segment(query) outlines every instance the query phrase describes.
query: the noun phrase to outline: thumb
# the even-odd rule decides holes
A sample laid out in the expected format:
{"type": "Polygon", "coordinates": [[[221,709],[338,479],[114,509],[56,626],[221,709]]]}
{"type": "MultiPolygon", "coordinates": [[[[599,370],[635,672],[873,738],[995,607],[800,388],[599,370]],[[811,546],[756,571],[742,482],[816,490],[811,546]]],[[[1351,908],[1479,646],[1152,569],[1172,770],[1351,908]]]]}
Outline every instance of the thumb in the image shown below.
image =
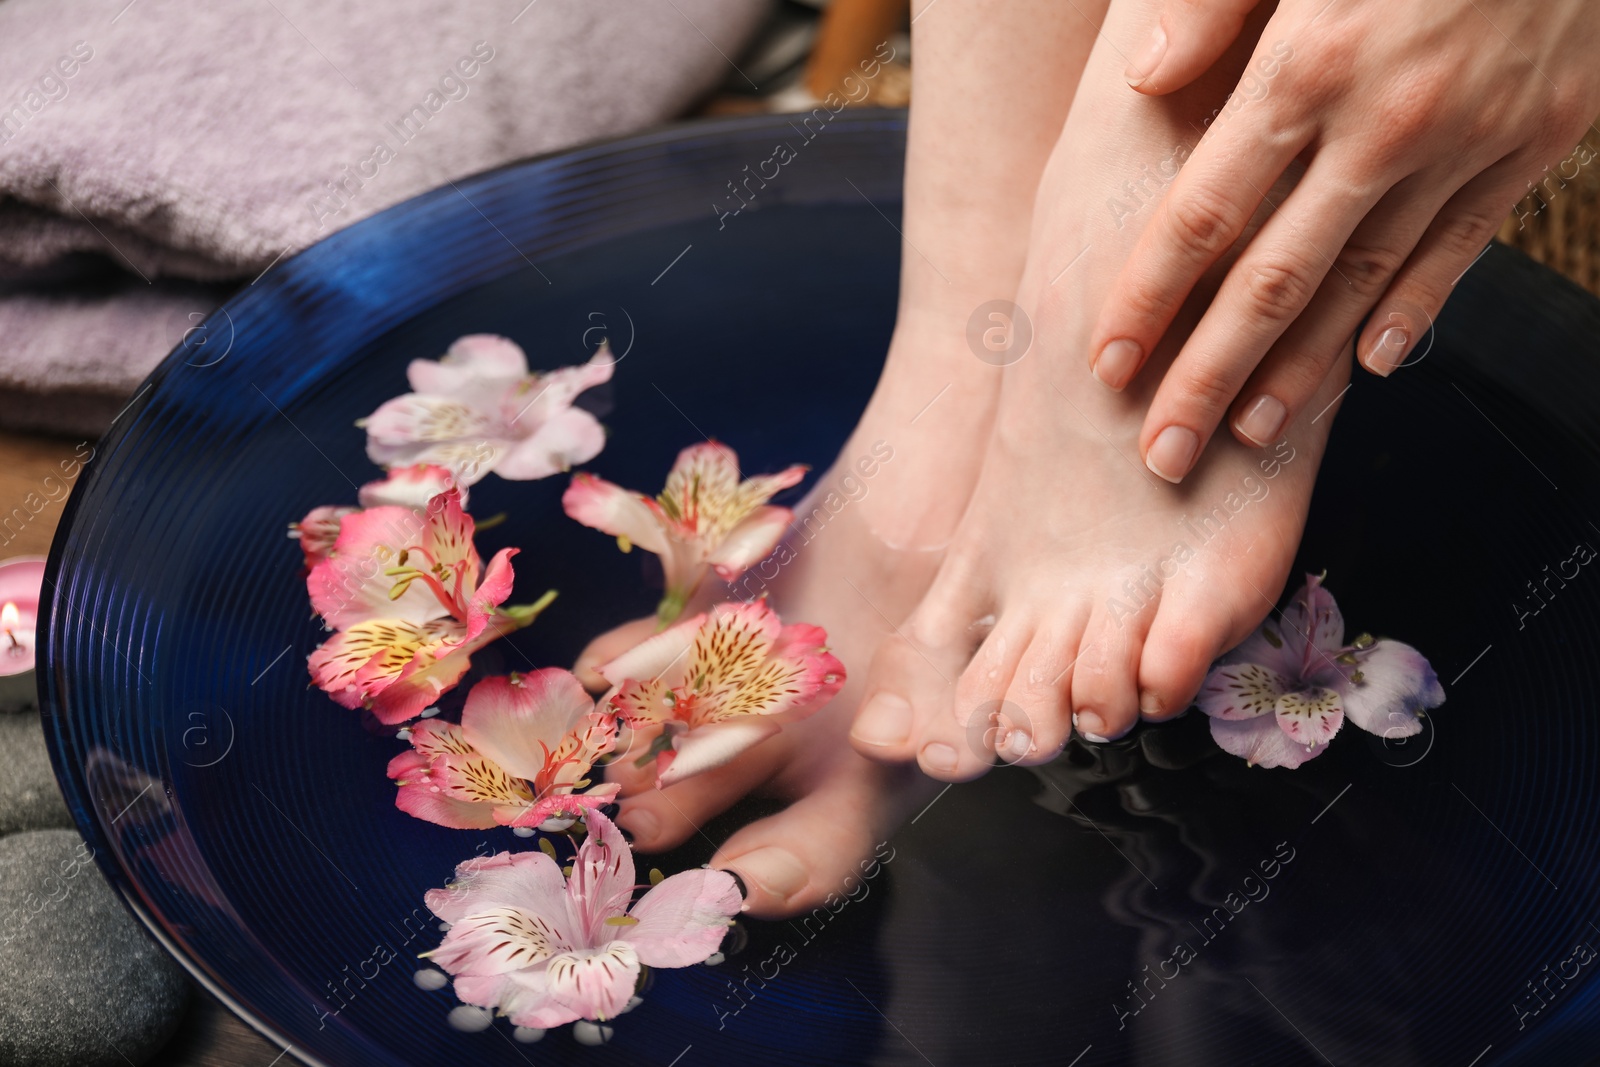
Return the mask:
{"type": "Polygon", "coordinates": [[[1158,23],[1141,49],[1133,54],[1125,75],[1131,87],[1146,95],[1164,95],[1187,85],[1211,66],[1238,37],[1246,17],[1260,0],[1167,0],[1158,23]]]}

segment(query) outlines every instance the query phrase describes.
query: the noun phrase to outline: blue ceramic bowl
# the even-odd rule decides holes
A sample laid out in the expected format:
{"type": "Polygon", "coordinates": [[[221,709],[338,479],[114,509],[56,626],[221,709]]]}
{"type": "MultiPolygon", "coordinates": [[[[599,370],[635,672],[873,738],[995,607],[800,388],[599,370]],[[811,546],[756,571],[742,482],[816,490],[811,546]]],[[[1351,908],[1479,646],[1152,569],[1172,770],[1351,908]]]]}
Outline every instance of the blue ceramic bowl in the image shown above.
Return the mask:
{"type": "MultiPolygon", "coordinates": [[[[1305,569],[1326,570],[1348,619],[1411,641],[1432,657],[1450,694],[1428,734],[1403,748],[1347,738],[1301,772],[1262,772],[1214,755],[1199,717],[1068,754],[1037,773],[1007,768],[959,789],[894,839],[895,857],[866,899],[806,923],[750,924],[724,965],[661,973],[606,1047],[580,1047],[565,1030],[521,1046],[504,1023],[470,1034],[447,1024],[452,995],[414,985],[415,955],[438,942],[421,896],[477,850],[530,847],[507,831],[448,831],[399,813],[383,768],[401,744],[307,687],[303,660],[323,635],[309,616],[287,523],[376,476],[352,421],[403,390],[403,367],[474,331],[510,335],[543,367],[581,361],[604,333],[625,356],[607,396],[611,443],[593,467],[622,485],[654,486],[673,452],[709,432],[732,443],[752,470],[800,460],[824,469],[863,407],[887,346],[896,295],[902,117],[868,111],[837,116],[738,217],[718,218],[728,184],[796,134],[781,117],[699,123],[507,167],[395,206],[270,269],[169,356],[108,434],[76,488],[50,558],[42,680],[47,732],[66,797],[110,881],[160,941],[230,1007],[305,1063],[858,1064],[1581,1064],[1597,1045],[1600,962],[1572,969],[1575,944],[1600,945],[1600,742],[1595,644],[1600,578],[1583,572],[1548,591],[1536,616],[1514,607],[1582,542],[1599,547],[1597,304],[1511,252],[1496,248],[1466,276],[1425,359],[1385,383],[1359,380],[1341,415],[1301,557],[1305,569]],[[1229,895],[1274,857],[1282,864],[1268,894],[1233,912],[1229,895]],[[795,956],[775,979],[748,981],[782,944],[795,956]]],[[[479,539],[485,553],[516,543],[519,597],[557,585],[564,594],[543,620],[482,657],[484,667],[567,663],[594,632],[649,611],[655,598],[636,561],[560,514],[563,484],[490,480],[473,489],[473,512],[511,516],[479,539]]],[[[669,872],[706,859],[700,840],[658,863],[669,872]]],[[[745,804],[706,830],[715,838],[760,810],[745,804]]]]}

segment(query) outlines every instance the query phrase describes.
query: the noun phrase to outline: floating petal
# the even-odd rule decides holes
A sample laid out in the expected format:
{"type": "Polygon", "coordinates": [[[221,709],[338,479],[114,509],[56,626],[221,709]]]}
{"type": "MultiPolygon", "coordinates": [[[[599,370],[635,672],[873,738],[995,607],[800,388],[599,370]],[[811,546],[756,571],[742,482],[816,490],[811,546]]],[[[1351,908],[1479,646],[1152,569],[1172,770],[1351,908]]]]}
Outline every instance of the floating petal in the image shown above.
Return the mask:
{"type": "Polygon", "coordinates": [[[1416,649],[1399,641],[1380,639],[1370,648],[1356,654],[1355,666],[1341,666],[1344,675],[1335,685],[1342,694],[1345,714],[1359,728],[1384,738],[1406,737],[1421,732],[1420,711],[1437,707],[1445,701],[1445,693],[1431,665],[1416,649]]]}
{"type": "Polygon", "coordinates": [[[1215,667],[1208,673],[1195,702],[1206,715],[1227,720],[1244,720],[1267,714],[1274,710],[1280,697],[1289,689],[1288,681],[1270,668],[1252,662],[1215,667]]]}
{"type": "Polygon", "coordinates": [[[1212,717],[1209,721],[1212,737],[1225,751],[1245,759],[1252,765],[1264,767],[1297,767],[1325,751],[1327,745],[1308,746],[1295,743],[1278,725],[1274,716],[1260,716],[1251,719],[1232,721],[1212,717]]]}
{"type": "Polygon", "coordinates": [[[1287,692],[1280,697],[1276,706],[1276,719],[1280,728],[1297,744],[1310,746],[1325,745],[1338,731],[1345,718],[1339,693],[1332,689],[1312,688],[1287,692]]]}

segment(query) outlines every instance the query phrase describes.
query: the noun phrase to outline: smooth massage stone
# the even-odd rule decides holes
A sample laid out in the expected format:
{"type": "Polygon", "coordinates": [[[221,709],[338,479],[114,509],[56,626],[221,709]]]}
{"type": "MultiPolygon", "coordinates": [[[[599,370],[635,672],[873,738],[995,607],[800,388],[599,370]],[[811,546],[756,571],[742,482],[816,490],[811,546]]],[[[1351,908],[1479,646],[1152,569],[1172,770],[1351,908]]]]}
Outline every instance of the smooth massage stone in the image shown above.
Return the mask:
{"type": "Polygon", "coordinates": [[[0,774],[0,836],[22,831],[58,828],[70,829],[75,825],[62,797],[50,764],[39,714],[34,712],[0,715],[0,751],[5,753],[5,769],[0,774]]]}
{"type": "Polygon", "coordinates": [[[104,881],[89,850],[73,830],[47,830],[14,834],[0,840],[0,1067],[125,1067],[144,1063],[160,1049],[178,1025],[189,996],[189,985],[182,970],[147,934],[104,881]]]}

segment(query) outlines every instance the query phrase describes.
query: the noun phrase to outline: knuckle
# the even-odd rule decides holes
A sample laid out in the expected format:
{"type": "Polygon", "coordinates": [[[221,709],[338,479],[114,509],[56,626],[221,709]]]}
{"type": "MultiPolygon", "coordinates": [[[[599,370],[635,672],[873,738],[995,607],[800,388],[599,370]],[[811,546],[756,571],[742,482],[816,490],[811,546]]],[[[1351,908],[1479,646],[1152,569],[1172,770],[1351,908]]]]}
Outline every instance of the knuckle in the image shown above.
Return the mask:
{"type": "Polygon", "coordinates": [[[1418,150],[1419,142],[1426,132],[1426,124],[1417,111],[1405,106],[1388,109],[1377,123],[1368,156],[1368,164],[1377,173],[1391,173],[1406,166],[1406,161],[1418,150]]]}
{"type": "Polygon", "coordinates": [[[1518,129],[1522,124],[1513,101],[1507,97],[1493,97],[1480,102],[1463,114],[1458,110],[1456,119],[1461,136],[1461,143],[1477,156],[1491,162],[1514,150],[1524,138],[1524,131],[1518,129]]]}
{"type": "Polygon", "coordinates": [[[1233,376],[1221,365],[1208,364],[1191,368],[1187,373],[1180,388],[1181,392],[1180,401],[1181,409],[1214,413],[1223,411],[1234,398],[1238,383],[1233,376]]]}
{"type": "Polygon", "coordinates": [[[1159,326],[1164,323],[1170,312],[1171,302],[1161,287],[1142,280],[1137,280],[1129,283],[1122,291],[1117,305],[1136,323],[1159,326]]]}
{"type": "Polygon", "coordinates": [[[1360,245],[1352,243],[1344,248],[1334,262],[1340,276],[1361,300],[1375,299],[1400,269],[1406,257],[1397,250],[1388,247],[1360,245]]]}
{"type": "Polygon", "coordinates": [[[1310,300],[1316,284],[1304,266],[1269,262],[1259,262],[1248,265],[1244,277],[1244,297],[1251,314],[1272,321],[1281,321],[1293,318],[1310,300]]]}
{"type": "Polygon", "coordinates": [[[1213,194],[1192,190],[1173,200],[1167,207],[1166,216],[1172,231],[1181,243],[1199,255],[1216,257],[1232,242],[1232,217],[1227,205],[1213,194]]]}
{"type": "Polygon", "coordinates": [[[1547,106],[1544,110],[1547,120],[1547,128],[1552,140],[1563,145],[1574,136],[1580,136],[1595,116],[1585,88],[1578,85],[1575,80],[1564,79],[1565,84],[1553,88],[1547,106]]]}
{"type": "Polygon", "coordinates": [[[1309,109],[1317,110],[1345,92],[1361,49],[1369,46],[1357,36],[1337,34],[1294,45],[1294,64],[1285,68],[1286,94],[1305,101],[1309,109]]]}
{"type": "Polygon", "coordinates": [[[1477,204],[1452,211],[1440,220],[1440,243],[1453,253],[1476,255],[1499,228],[1504,219],[1504,214],[1497,210],[1488,210],[1488,204],[1477,204]]]}
{"type": "Polygon", "coordinates": [[[1281,95],[1286,97],[1292,94],[1294,98],[1305,102],[1307,109],[1317,108],[1329,103],[1338,96],[1343,86],[1343,77],[1338,68],[1330,60],[1313,58],[1311,62],[1297,68],[1285,77],[1286,84],[1281,95]]]}
{"type": "Polygon", "coordinates": [[[1370,159],[1381,169],[1413,156],[1445,120],[1443,116],[1448,113],[1448,90],[1428,76],[1420,76],[1403,94],[1395,94],[1385,103],[1379,106],[1375,123],[1375,144],[1370,159]]]}
{"type": "Polygon", "coordinates": [[[1249,394],[1265,392],[1281,400],[1288,409],[1290,421],[1316,393],[1332,368],[1345,353],[1345,346],[1335,347],[1324,346],[1321,350],[1307,351],[1303,349],[1294,353],[1292,358],[1277,358],[1288,353],[1276,349],[1266,362],[1271,366],[1269,372],[1263,376],[1258,388],[1243,391],[1249,394]]]}

